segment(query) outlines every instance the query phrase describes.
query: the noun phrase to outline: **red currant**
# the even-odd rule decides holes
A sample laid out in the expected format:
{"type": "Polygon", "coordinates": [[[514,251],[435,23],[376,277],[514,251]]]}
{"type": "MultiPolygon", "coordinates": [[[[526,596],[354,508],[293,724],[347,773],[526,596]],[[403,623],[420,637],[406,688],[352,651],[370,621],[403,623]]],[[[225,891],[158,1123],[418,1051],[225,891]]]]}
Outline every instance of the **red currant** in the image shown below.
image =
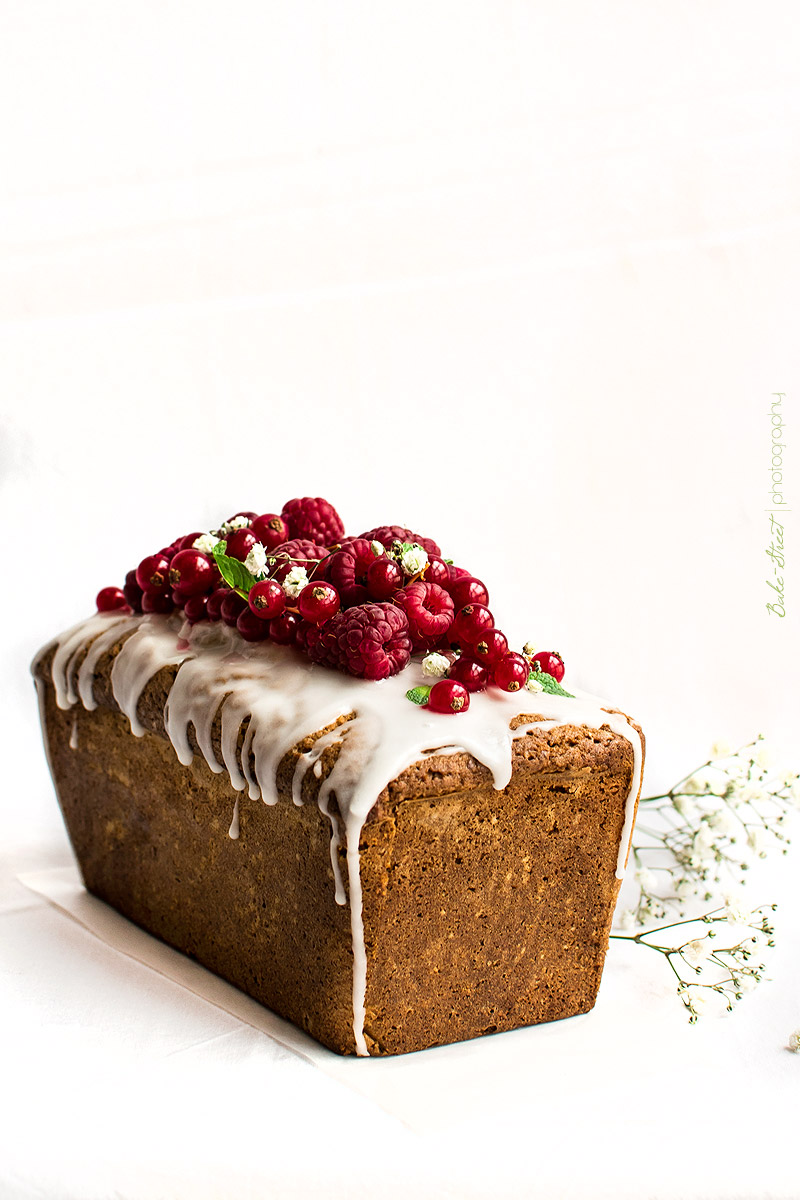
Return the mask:
{"type": "Polygon", "coordinates": [[[530,661],[531,668],[535,670],[540,670],[550,675],[559,683],[563,680],[565,669],[563,660],[558,652],[541,651],[531,656],[530,661]]]}
{"type": "Polygon", "coordinates": [[[462,683],[448,678],[439,681],[433,685],[428,697],[427,706],[431,711],[442,713],[456,713],[465,711],[469,708],[470,698],[468,690],[462,683]]]}
{"type": "Polygon", "coordinates": [[[206,615],[209,620],[216,621],[221,620],[221,605],[226,596],[231,593],[229,588],[218,588],[211,592],[207,599],[206,615]]]}
{"type": "Polygon", "coordinates": [[[286,611],[268,623],[269,637],[278,644],[288,645],[294,642],[300,625],[300,619],[297,614],[286,611]]]}
{"type": "Polygon", "coordinates": [[[246,607],[240,613],[236,622],[236,627],[240,635],[247,641],[254,642],[263,640],[268,637],[269,631],[267,624],[246,607]]]}
{"type": "Polygon", "coordinates": [[[336,588],[330,583],[309,583],[300,593],[297,599],[297,606],[302,617],[310,623],[319,625],[333,616],[340,610],[341,604],[339,594],[336,588]]]}
{"type": "Polygon", "coordinates": [[[519,690],[526,684],[530,670],[527,661],[520,655],[509,651],[493,667],[493,682],[504,691],[513,692],[519,690]]]}
{"type": "Polygon", "coordinates": [[[170,562],[162,553],[147,556],[141,561],[136,571],[136,581],[141,590],[152,593],[164,592],[168,590],[170,562]]]}
{"type": "Polygon", "coordinates": [[[429,555],[428,563],[421,574],[425,582],[430,582],[435,583],[444,588],[449,590],[450,579],[448,566],[441,557],[433,555],[429,555]]]}
{"type": "Polygon", "coordinates": [[[210,597],[203,595],[192,595],[185,599],[184,606],[184,611],[186,619],[192,624],[208,619],[208,604],[210,597]]]}
{"type": "Polygon", "coordinates": [[[257,514],[250,510],[239,510],[224,523],[229,525],[234,521],[244,517],[250,524],[256,518],[257,514]]]}
{"type": "Polygon", "coordinates": [[[503,633],[495,628],[491,628],[482,633],[479,639],[471,647],[472,653],[477,660],[491,666],[498,662],[508,651],[508,644],[507,639],[503,633]]]}
{"type": "Polygon", "coordinates": [[[239,615],[247,606],[247,602],[235,591],[232,590],[227,592],[222,601],[220,607],[220,615],[225,624],[232,627],[236,625],[239,615]]]}
{"type": "Polygon", "coordinates": [[[465,655],[461,655],[449,669],[448,677],[461,683],[471,693],[483,690],[487,687],[489,680],[488,667],[465,655]]]}
{"type": "Polygon", "coordinates": [[[142,612],[142,600],[143,590],[139,585],[136,578],[136,571],[132,570],[127,573],[123,591],[127,602],[134,612],[142,612]]]}
{"type": "Polygon", "coordinates": [[[204,593],[212,587],[216,577],[214,565],[210,557],[195,549],[183,549],[177,553],[170,564],[169,579],[171,586],[185,596],[204,593]]]}
{"type": "Polygon", "coordinates": [[[142,596],[142,611],[146,613],[156,613],[165,614],[170,613],[174,610],[174,605],[170,595],[164,592],[153,592],[145,591],[142,596]]]}
{"type": "Polygon", "coordinates": [[[266,580],[255,583],[251,588],[248,595],[249,606],[254,615],[264,620],[271,620],[279,616],[285,610],[286,598],[282,588],[275,580],[266,580]]]}
{"type": "Polygon", "coordinates": [[[477,603],[467,603],[457,612],[450,633],[452,637],[469,646],[478,640],[483,633],[494,627],[494,617],[490,611],[485,605],[477,603]]]}
{"type": "Polygon", "coordinates": [[[102,589],[98,592],[96,599],[97,612],[106,612],[117,611],[130,608],[124,592],[119,588],[110,586],[102,589]]]}
{"type": "Polygon", "coordinates": [[[193,544],[199,537],[203,536],[199,530],[179,538],[175,547],[176,550],[189,549],[193,548],[193,544]]]}
{"type": "Polygon", "coordinates": [[[268,552],[289,539],[288,527],[282,517],[273,513],[267,513],[254,518],[250,526],[251,530],[268,552]]]}
{"type": "Polygon", "coordinates": [[[377,601],[388,601],[403,585],[404,577],[399,565],[385,555],[382,555],[369,565],[366,575],[366,585],[370,598],[377,601]]]}
{"type": "Polygon", "coordinates": [[[453,600],[456,611],[468,604],[488,605],[489,597],[488,590],[483,582],[472,576],[466,575],[449,584],[448,589],[453,600]]]}
{"type": "Polygon", "coordinates": [[[226,555],[244,562],[253,546],[257,543],[258,539],[247,527],[233,531],[227,538],[225,551],[226,555]]]}

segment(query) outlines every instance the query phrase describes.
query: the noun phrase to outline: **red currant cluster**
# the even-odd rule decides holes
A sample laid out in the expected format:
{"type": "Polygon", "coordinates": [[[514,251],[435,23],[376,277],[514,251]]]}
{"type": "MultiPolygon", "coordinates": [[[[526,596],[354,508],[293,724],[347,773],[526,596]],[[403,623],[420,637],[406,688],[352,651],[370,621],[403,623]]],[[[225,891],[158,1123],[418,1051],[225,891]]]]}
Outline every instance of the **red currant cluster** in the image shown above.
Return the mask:
{"type": "Polygon", "coordinates": [[[436,543],[399,526],[380,526],[354,538],[346,538],[337,512],[325,499],[304,497],[287,502],[280,514],[236,513],[213,535],[189,533],[143,559],[127,576],[124,588],[103,588],[97,596],[97,610],[169,614],[180,609],[188,622],[223,621],[249,642],[265,640],[301,648],[313,661],[368,679],[380,679],[403,670],[413,653],[446,652],[450,661],[447,677],[433,685],[423,700],[432,711],[456,712],[468,709],[470,694],[491,685],[513,692],[526,685],[532,669],[547,672],[559,682],[565,670],[559,656],[546,653],[526,657],[509,650],[507,637],[495,626],[486,586],[464,569],[444,560],[436,543]]]}

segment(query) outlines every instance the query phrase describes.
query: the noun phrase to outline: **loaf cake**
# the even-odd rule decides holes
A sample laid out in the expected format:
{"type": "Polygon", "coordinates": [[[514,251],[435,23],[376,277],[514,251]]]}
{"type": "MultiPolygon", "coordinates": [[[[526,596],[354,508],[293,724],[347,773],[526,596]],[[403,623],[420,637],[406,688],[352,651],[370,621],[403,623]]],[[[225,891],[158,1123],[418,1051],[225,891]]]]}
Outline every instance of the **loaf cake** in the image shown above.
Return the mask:
{"type": "Polygon", "coordinates": [[[122,589],[101,590],[96,613],[45,647],[33,662],[49,761],[62,812],[87,889],[144,928],[194,958],[340,1054],[393,1055],[586,1012],[595,1002],[639,796],[643,755],[642,731],[619,710],[562,685],[563,663],[550,652],[510,652],[491,615],[485,585],[441,556],[437,544],[396,526],[381,527],[356,540],[346,538],[331,505],[304,497],[272,515],[238,514],[211,535],[189,534],[144,561],[122,589]]]}

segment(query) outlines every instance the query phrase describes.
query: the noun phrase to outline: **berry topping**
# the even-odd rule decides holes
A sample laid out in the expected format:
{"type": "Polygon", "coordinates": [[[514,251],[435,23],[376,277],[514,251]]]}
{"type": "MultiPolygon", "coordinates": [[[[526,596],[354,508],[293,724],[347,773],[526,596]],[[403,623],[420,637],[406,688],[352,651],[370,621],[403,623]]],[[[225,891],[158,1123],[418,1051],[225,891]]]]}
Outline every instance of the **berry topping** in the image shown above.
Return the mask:
{"type": "Polygon", "coordinates": [[[209,591],[218,577],[215,567],[210,557],[195,549],[185,549],[178,552],[172,560],[169,569],[169,579],[170,585],[185,596],[199,594],[209,591]]]}
{"type": "Polygon", "coordinates": [[[404,612],[390,604],[367,603],[340,612],[322,627],[315,638],[309,637],[308,647],[310,656],[316,662],[336,667],[358,677],[374,680],[382,679],[400,672],[409,662],[411,650],[408,621],[404,612]]]}
{"type": "Polygon", "coordinates": [[[436,584],[416,580],[395,594],[394,601],[406,614],[414,650],[428,650],[434,648],[449,631],[453,621],[454,612],[452,600],[447,592],[436,584]]]}
{"type": "Polygon", "coordinates": [[[141,561],[136,571],[136,582],[143,592],[157,593],[167,591],[169,586],[169,577],[170,562],[163,553],[148,556],[141,561]]]}
{"type": "Polygon", "coordinates": [[[376,559],[369,540],[364,539],[347,540],[331,557],[328,573],[329,580],[336,586],[345,607],[366,603],[369,598],[367,587],[368,570],[375,564],[383,560],[376,559]]]}
{"type": "Polygon", "coordinates": [[[254,642],[263,640],[269,635],[269,626],[246,607],[239,615],[236,622],[236,629],[246,641],[254,642]]]}
{"type": "Polygon", "coordinates": [[[255,517],[250,527],[252,531],[268,552],[289,539],[290,535],[286,523],[280,515],[272,513],[268,513],[255,517]]]}
{"type": "Polygon", "coordinates": [[[389,548],[395,541],[416,543],[423,547],[429,555],[441,556],[441,550],[437,543],[432,539],[424,537],[398,525],[377,527],[360,535],[360,537],[369,541],[375,540],[381,543],[384,547],[389,548]]]}
{"type": "Polygon", "coordinates": [[[448,588],[457,611],[464,606],[469,604],[488,605],[489,595],[488,590],[480,580],[470,575],[465,575],[455,581],[449,583],[448,588]]]}
{"type": "Polygon", "coordinates": [[[494,666],[508,651],[508,643],[504,634],[495,628],[491,628],[482,633],[479,640],[472,645],[471,649],[472,653],[477,660],[489,666],[494,666]]]}
{"type": "Polygon", "coordinates": [[[399,566],[390,558],[383,556],[373,560],[367,570],[366,581],[367,591],[371,599],[378,601],[389,600],[403,585],[403,574],[399,566]]]}
{"type": "Polygon", "coordinates": [[[220,587],[211,592],[207,599],[206,615],[209,620],[216,621],[221,620],[221,605],[226,596],[230,594],[230,590],[226,587],[220,587]]]}
{"type": "Polygon", "coordinates": [[[257,543],[257,536],[248,528],[241,528],[230,534],[226,540],[225,552],[227,556],[235,558],[242,562],[246,560],[250,552],[257,543]]]}
{"type": "Polygon", "coordinates": [[[168,614],[174,610],[174,605],[170,594],[162,591],[158,592],[154,592],[144,591],[142,598],[142,612],[151,614],[155,613],[162,614],[168,614]]]}
{"type": "Polygon", "coordinates": [[[294,613],[285,611],[277,617],[269,622],[268,629],[271,640],[282,645],[288,645],[294,642],[302,620],[294,613]]]}
{"type": "Polygon", "coordinates": [[[123,591],[126,600],[134,612],[142,612],[142,602],[143,590],[138,583],[135,570],[132,570],[127,573],[123,591]]]}
{"type": "Polygon", "coordinates": [[[534,654],[528,659],[531,669],[542,671],[550,675],[559,683],[563,680],[565,669],[563,660],[557,652],[541,651],[534,654]]]}
{"type": "Polygon", "coordinates": [[[176,551],[178,550],[192,548],[195,542],[204,535],[201,532],[197,531],[196,532],[185,535],[177,540],[173,545],[173,549],[176,551]]]}
{"type": "Polygon", "coordinates": [[[282,587],[276,580],[264,580],[253,585],[248,594],[249,607],[256,616],[264,620],[271,620],[279,615],[284,611],[286,603],[286,597],[282,587]]]}
{"type": "Polygon", "coordinates": [[[102,589],[98,592],[96,599],[97,612],[108,612],[117,611],[130,608],[124,592],[118,587],[109,586],[102,589]]]}
{"type": "Polygon", "coordinates": [[[208,618],[208,606],[210,598],[205,595],[200,594],[187,597],[184,604],[184,613],[187,620],[192,624],[197,623],[208,618]]]}
{"type": "Polygon", "coordinates": [[[468,603],[456,613],[451,632],[451,636],[467,646],[473,645],[483,633],[494,627],[494,619],[492,613],[485,605],[478,603],[468,603]]]}
{"type": "Polygon", "coordinates": [[[302,617],[311,624],[321,624],[331,618],[339,611],[341,606],[338,591],[331,583],[309,583],[300,593],[297,599],[297,606],[302,617]]]}
{"type": "Polygon", "coordinates": [[[461,655],[452,666],[448,673],[448,677],[461,683],[470,692],[476,692],[484,690],[487,686],[489,681],[489,672],[487,667],[481,663],[465,655],[461,655]]]}
{"type": "Polygon", "coordinates": [[[470,696],[466,687],[461,683],[453,679],[449,678],[440,680],[432,686],[428,697],[427,706],[431,711],[448,714],[463,712],[469,708],[470,696]]]}
{"type": "Polygon", "coordinates": [[[290,539],[302,538],[311,540],[327,547],[340,542],[344,534],[344,526],[339,515],[330,503],[322,498],[305,497],[288,501],[284,506],[281,515],[289,530],[290,539]]]}
{"type": "Polygon", "coordinates": [[[239,615],[247,606],[247,602],[239,594],[234,591],[228,591],[221,602],[220,609],[220,615],[225,624],[232,627],[236,625],[239,615]]]}
{"type": "Polygon", "coordinates": [[[450,579],[448,566],[441,557],[434,555],[429,555],[427,564],[423,573],[423,581],[435,583],[449,591],[450,579]]]}
{"type": "Polygon", "coordinates": [[[328,553],[326,547],[305,539],[293,539],[286,542],[281,543],[270,552],[270,559],[275,559],[276,567],[272,570],[272,564],[268,559],[268,565],[271,573],[280,583],[294,566],[304,566],[310,575],[314,568],[314,564],[323,559],[327,559],[328,553]]]}
{"type": "Polygon", "coordinates": [[[492,682],[505,691],[512,692],[520,690],[526,684],[530,671],[528,664],[522,656],[510,651],[495,663],[492,673],[492,682]]]}

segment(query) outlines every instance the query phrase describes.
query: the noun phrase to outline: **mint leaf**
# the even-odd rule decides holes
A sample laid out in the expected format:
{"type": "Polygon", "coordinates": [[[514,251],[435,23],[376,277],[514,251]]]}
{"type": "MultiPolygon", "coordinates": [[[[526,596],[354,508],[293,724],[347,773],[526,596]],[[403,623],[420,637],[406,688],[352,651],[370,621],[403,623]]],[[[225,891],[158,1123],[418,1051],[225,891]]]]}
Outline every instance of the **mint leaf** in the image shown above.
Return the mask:
{"type": "Polygon", "coordinates": [[[406,693],[406,698],[418,705],[423,705],[427,703],[428,697],[432,686],[422,685],[410,689],[406,693]]]}
{"type": "Polygon", "coordinates": [[[252,586],[256,581],[240,560],[227,556],[224,552],[226,543],[220,542],[212,551],[214,559],[222,577],[235,591],[246,599],[252,586]]]}
{"type": "Polygon", "coordinates": [[[549,673],[539,670],[531,670],[529,676],[539,683],[544,691],[549,694],[558,695],[574,699],[574,695],[566,691],[549,673]]]}

